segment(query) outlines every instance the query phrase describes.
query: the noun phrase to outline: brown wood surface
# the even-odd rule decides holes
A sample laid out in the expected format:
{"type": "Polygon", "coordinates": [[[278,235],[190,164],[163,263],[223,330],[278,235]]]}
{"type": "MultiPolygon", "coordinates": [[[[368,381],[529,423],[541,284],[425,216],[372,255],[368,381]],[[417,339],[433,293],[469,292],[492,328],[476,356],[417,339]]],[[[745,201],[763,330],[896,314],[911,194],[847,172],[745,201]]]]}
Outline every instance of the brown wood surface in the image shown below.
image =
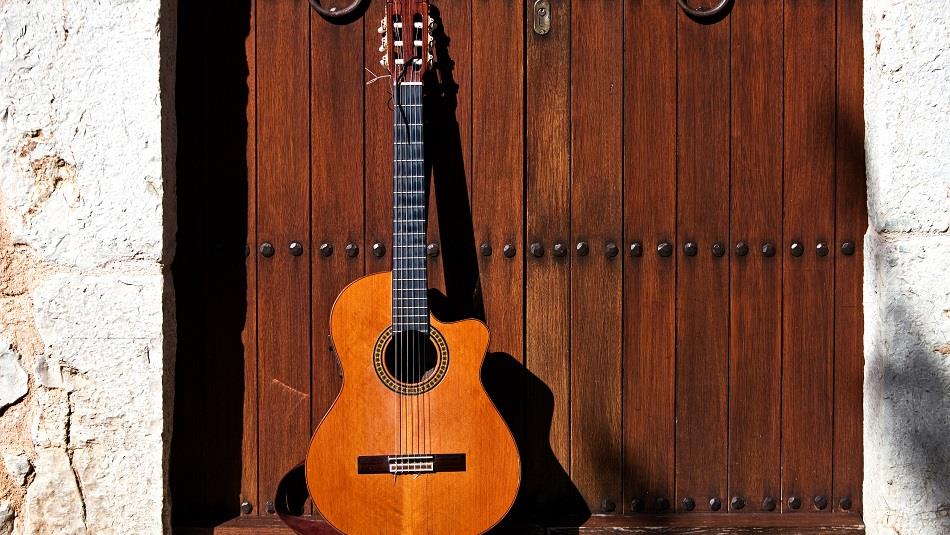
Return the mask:
{"type": "Polygon", "coordinates": [[[656,254],[657,242],[676,240],[676,31],[678,7],[664,0],[637,1],[628,0],[625,5],[625,20],[641,21],[643,25],[625,24],[624,185],[625,263],[624,280],[624,349],[623,418],[624,440],[624,509],[629,511],[632,499],[638,498],[646,511],[656,510],[656,498],[673,499],[675,339],[675,279],[676,255],[663,259],[656,254]],[[644,249],[641,257],[632,257],[629,247],[634,242],[640,243],[644,249]]]}
{"type": "MultiPolygon", "coordinates": [[[[832,459],[834,276],[833,253],[823,259],[815,253],[818,242],[831,244],[834,237],[835,94],[835,4],[819,0],[789,0],[784,5],[785,44],[785,122],[784,221],[785,247],[796,241],[803,243],[804,253],[800,258],[784,253],[784,332],[782,415],[783,433],[782,470],[783,498],[800,497],[803,504],[799,512],[815,512],[814,497],[822,496],[830,500],[831,492],[832,459]]],[[[785,501],[785,511],[793,511],[785,501]]]]}
{"type": "Polygon", "coordinates": [[[742,512],[762,511],[763,498],[781,499],[780,469],[781,431],[780,427],[782,272],[782,148],[782,21],[768,0],[752,0],[735,5],[731,12],[732,50],[731,64],[732,86],[730,249],[732,255],[730,285],[729,442],[729,499],[740,496],[745,502],[742,512]],[[747,242],[750,253],[744,257],[734,255],[735,243],[747,242]],[[775,247],[775,257],[762,255],[762,246],[768,243],[775,247]]]}
{"type": "Polygon", "coordinates": [[[727,18],[715,24],[702,24],[681,12],[678,16],[679,81],[678,88],[677,240],[674,244],[674,253],[678,258],[677,273],[676,440],[676,510],[682,509],[682,499],[691,497],[702,509],[711,498],[719,498],[726,510],[727,441],[729,330],[729,256],[717,258],[710,253],[713,242],[729,243],[729,121],[730,65],[729,34],[732,21],[727,18]],[[690,241],[697,243],[698,253],[691,257],[684,254],[684,245],[690,241]]]}

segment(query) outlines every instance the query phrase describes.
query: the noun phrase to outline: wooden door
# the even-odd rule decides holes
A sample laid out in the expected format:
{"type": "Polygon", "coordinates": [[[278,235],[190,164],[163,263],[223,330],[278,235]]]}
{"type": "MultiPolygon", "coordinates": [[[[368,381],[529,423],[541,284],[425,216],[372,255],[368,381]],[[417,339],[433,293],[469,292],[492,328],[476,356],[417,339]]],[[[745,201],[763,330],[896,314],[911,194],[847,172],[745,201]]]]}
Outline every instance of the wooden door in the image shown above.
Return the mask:
{"type": "MultiPolygon", "coordinates": [[[[736,0],[717,18],[692,18],[673,0],[550,0],[551,32],[540,36],[534,32],[535,1],[433,0],[438,60],[426,103],[429,126],[431,276],[435,312],[447,318],[482,316],[493,333],[483,379],[518,438],[526,471],[515,515],[523,521],[562,526],[622,524],[640,513],[675,513],[700,518],[760,513],[807,524],[807,517],[861,512],[862,238],[866,224],[863,159],[861,4],[847,0],[736,0]]],[[[326,328],[329,309],[340,289],[360,275],[389,269],[391,191],[388,80],[379,64],[377,28],[385,3],[372,0],[361,17],[344,24],[327,23],[303,0],[255,0],[249,49],[252,162],[249,213],[251,325],[246,353],[244,498],[262,515],[281,475],[304,457],[309,436],[342,383],[326,328]]]]}

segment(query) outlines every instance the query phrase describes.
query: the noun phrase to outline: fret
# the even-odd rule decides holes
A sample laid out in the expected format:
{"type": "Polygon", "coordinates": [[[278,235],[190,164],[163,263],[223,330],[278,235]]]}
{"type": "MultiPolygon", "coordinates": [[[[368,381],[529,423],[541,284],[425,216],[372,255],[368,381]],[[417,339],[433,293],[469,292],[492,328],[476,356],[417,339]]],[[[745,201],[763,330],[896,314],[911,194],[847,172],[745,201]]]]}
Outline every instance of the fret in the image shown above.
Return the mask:
{"type": "MultiPolygon", "coordinates": [[[[393,161],[400,162],[422,162],[425,160],[421,159],[396,159],[393,161]]],[[[399,178],[398,175],[397,178],[399,178]]]]}

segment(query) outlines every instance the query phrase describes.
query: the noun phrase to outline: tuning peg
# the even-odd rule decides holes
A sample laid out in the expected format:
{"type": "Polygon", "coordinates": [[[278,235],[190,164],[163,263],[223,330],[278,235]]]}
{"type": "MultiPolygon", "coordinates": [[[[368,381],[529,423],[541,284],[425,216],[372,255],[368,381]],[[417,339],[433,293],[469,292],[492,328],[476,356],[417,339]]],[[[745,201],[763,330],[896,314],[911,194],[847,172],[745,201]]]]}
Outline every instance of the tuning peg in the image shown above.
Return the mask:
{"type": "Polygon", "coordinates": [[[387,30],[385,17],[384,16],[381,20],[380,25],[377,31],[381,34],[385,34],[387,30]]]}
{"type": "Polygon", "coordinates": [[[432,53],[429,53],[427,59],[428,63],[431,64],[433,63],[434,59],[434,57],[432,53]]]}
{"type": "Polygon", "coordinates": [[[434,31],[438,27],[437,26],[433,18],[431,17],[432,16],[428,17],[428,27],[430,31],[434,31]]]}
{"type": "Polygon", "coordinates": [[[385,52],[387,47],[387,39],[385,35],[384,35],[381,40],[381,44],[378,50],[381,52],[385,52]]]}
{"type": "Polygon", "coordinates": [[[388,68],[388,57],[387,55],[383,55],[380,61],[380,65],[385,68],[388,68]]]}

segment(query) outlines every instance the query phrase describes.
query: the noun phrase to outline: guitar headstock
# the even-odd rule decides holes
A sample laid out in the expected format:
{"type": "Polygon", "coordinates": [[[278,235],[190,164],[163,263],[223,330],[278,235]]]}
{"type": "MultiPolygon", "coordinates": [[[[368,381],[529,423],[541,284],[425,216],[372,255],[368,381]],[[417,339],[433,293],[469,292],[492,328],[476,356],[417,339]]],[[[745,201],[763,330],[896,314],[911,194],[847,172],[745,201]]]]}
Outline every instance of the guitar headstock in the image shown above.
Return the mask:
{"type": "Polygon", "coordinates": [[[404,82],[421,82],[424,74],[433,58],[432,51],[431,20],[428,13],[428,0],[386,0],[386,13],[378,30],[382,37],[380,49],[383,55],[380,63],[394,74],[394,80],[399,79],[404,82]]]}

